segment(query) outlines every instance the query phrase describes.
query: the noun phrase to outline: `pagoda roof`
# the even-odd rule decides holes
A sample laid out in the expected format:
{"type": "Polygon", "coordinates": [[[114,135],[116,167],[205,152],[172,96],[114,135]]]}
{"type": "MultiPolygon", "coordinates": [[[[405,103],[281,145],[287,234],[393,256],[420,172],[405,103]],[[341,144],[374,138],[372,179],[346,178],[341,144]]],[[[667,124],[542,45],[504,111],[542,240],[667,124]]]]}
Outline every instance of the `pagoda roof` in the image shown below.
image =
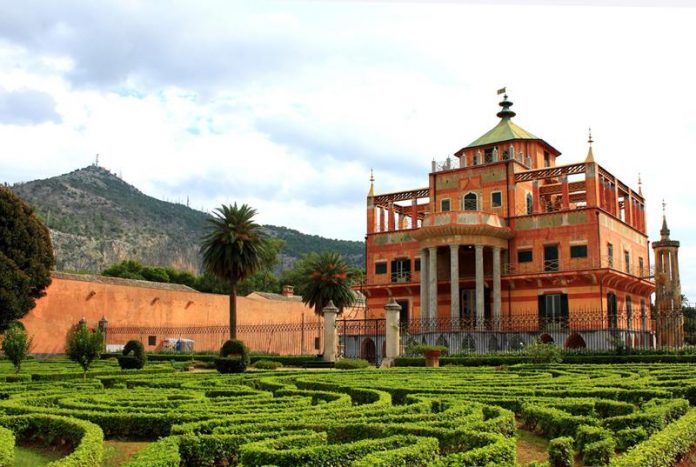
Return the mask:
{"type": "Polygon", "coordinates": [[[518,126],[509,118],[503,118],[495,127],[465,147],[470,148],[508,141],[513,140],[539,140],[541,139],[518,126]]]}
{"type": "Polygon", "coordinates": [[[508,100],[508,96],[504,94],[504,100],[498,104],[503,108],[496,115],[501,119],[498,124],[486,133],[462,149],[466,149],[515,140],[533,140],[542,142],[558,155],[561,153],[545,141],[520,127],[512,122],[512,118],[517,114],[509,108],[514,104],[508,100]]]}

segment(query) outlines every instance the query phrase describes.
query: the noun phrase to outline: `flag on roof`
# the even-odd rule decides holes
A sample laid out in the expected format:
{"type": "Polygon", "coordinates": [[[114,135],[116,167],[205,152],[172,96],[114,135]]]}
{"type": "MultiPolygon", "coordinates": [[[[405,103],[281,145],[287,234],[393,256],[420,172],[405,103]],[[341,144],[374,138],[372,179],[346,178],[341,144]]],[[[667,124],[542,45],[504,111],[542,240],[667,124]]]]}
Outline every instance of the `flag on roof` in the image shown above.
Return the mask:
{"type": "Polygon", "coordinates": [[[506,92],[506,87],[505,87],[498,89],[497,92],[498,95],[503,94],[507,93],[506,92]]]}

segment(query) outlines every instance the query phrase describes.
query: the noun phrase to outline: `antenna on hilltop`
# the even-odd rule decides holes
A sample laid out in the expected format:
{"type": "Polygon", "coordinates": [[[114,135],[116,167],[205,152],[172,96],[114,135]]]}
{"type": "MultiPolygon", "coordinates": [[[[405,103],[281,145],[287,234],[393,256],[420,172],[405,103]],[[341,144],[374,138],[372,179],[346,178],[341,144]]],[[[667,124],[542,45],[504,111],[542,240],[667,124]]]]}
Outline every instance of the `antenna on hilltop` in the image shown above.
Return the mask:
{"type": "Polygon", "coordinates": [[[95,159],[95,164],[94,162],[95,167],[99,167],[99,155],[97,152],[95,159]]]}

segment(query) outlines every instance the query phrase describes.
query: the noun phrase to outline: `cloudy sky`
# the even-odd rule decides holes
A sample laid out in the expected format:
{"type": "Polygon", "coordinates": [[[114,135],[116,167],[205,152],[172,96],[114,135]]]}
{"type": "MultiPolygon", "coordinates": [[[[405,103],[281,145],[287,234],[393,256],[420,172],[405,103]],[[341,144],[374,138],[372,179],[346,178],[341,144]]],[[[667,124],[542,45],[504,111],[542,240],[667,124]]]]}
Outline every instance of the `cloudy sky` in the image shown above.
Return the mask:
{"type": "Polygon", "coordinates": [[[592,127],[596,160],[635,189],[640,172],[647,201],[651,240],[659,237],[662,198],[666,199],[672,237],[681,240],[682,286],[696,300],[696,192],[693,188],[696,153],[696,104],[692,87],[696,80],[696,8],[691,1],[570,1],[553,2],[249,1],[190,2],[162,1],[38,2],[1,0],[0,13],[0,182],[12,183],[57,175],[88,165],[99,152],[101,164],[148,194],[168,200],[190,200],[191,206],[206,210],[235,200],[258,207],[260,221],[336,238],[363,239],[365,228],[364,208],[370,169],[374,169],[378,193],[425,186],[431,159],[443,159],[475,139],[497,123],[497,88],[507,86],[520,125],[562,151],[561,163],[577,162],[585,157],[588,125],[592,127]]]}

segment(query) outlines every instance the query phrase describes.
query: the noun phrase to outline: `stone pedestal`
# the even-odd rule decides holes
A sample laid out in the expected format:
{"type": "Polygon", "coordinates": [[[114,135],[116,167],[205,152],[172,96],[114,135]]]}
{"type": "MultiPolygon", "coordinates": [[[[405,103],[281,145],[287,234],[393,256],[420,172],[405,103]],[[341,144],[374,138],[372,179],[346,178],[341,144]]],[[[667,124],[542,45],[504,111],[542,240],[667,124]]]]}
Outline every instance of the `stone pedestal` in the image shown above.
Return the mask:
{"type": "Polygon", "coordinates": [[[328,305],[323,308],[324,322],[324,347],[323,360],[326,362],[336,362],[336,357],[337,342],[336,335],[336,317],[339,310],[334,305],[332,301],[329,301],[328,305]]]}
{"type": "Polygon", "coordinates": [[[391,367],[394,363],[394,359],[399,356],[400,344],[400,315],[401,307],[392,297],[385,307],[385,336],[386,340],[385,349],[385,355],[380,366],[383,368],[391,367]]]}

